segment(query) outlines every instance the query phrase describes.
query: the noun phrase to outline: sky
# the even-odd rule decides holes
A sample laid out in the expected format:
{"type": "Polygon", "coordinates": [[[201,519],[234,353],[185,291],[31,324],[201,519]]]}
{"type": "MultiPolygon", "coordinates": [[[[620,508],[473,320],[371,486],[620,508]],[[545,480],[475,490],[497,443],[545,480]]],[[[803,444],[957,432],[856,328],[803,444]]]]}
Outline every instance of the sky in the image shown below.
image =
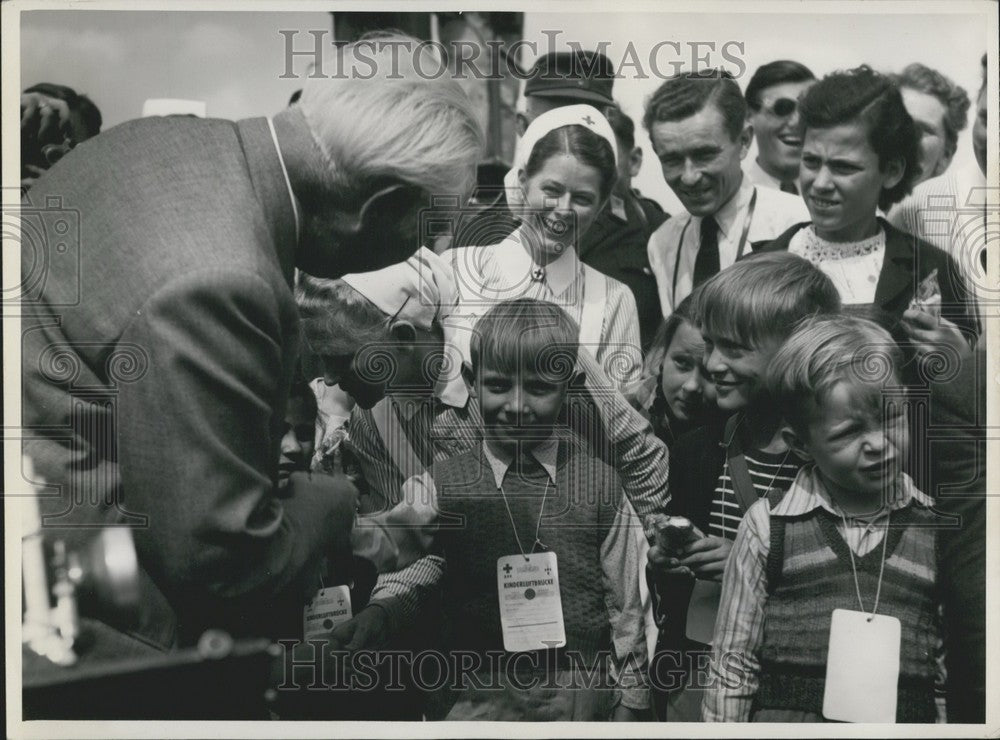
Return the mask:
{"type": "MultiPolygon", "coordinates": [[[[758,13],[759,3],[747,3],[723,14],[682,13],[665,4],[657,12],[584,12],[576,3],[574,12],[526,12],[523,38],[538,44],[538,53],[566,49],[574,42],[587,49],[601,46],[623,74],[614,87],[616,100],[639,123],[645,100],[672,70],[697,58],[731,69],[744,87],[756,66],[782,57],[802,61],[818,75],[864,62],[882,71],[896,71],[917,60],[950,76],[974,95],[980,84],[979,60],[988,45],[987,28],[980,17],[960,11],[961,4],[926,4],[917,7],[939,11],[889,15],[873,11],[887,6],[866,4],[851,14],[824,12],[836,4],[783,3],[778,13],[758,13]]],[[[271,114],[283,107],[301,80],[281,78],[286,71],[286,38],[279,31],[300,31],[293,39],[297,49],[310,43],[309,31],[331,31],[331,19],[327,12],[201,12],[44,10],[21,14],[21,88],[41,81],[58,82],[90,95],[102,111],[106,128],[140,115],[146,98],[178,98],[204,101],[209,116],[234,119],[271,114]]],[[[637,143],[644,148],[646,162],[634,184],[670,210],[679,206],[661,177],[644,131],[637,126],[637,143]]],[[[956,163],[972,159],[968,128],[960,138],[956,163]]],[[[305,75],[307,60],[296,58],[292,72],[305,75]]],[[[521,61],[529,66],[536,54],[524,48],[521,61]]]]}

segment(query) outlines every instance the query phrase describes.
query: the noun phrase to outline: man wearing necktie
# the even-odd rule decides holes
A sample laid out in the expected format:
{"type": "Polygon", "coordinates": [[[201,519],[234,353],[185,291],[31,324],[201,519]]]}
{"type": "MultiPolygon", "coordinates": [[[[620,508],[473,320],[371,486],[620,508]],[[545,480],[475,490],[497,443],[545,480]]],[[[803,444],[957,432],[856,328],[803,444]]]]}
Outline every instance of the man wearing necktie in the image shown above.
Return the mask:
{"type": "Polygon", "coordinates": [[[678,75],[662,84],[647,104],[644,120],[665,179],[687,211],[667,219],[651,236],[647,249],[650,265],[656,279],[663,315],[667,316],[696,286],[753,250],[755,244],[772,239],[790,226],[809,219],[803,200],[776,189],[757,188],[742,172],[742,160],[746,157],[754,131],[746,119],[747,105],[739,88],[729,72],[716,69],[678,75]]]}

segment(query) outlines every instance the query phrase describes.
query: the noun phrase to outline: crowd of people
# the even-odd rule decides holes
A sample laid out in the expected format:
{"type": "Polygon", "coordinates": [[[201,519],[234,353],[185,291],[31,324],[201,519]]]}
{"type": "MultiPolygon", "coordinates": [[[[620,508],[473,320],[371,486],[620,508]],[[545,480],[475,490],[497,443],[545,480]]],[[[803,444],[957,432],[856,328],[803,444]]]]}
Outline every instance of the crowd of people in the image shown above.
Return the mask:
{"type": "MultiPolygon", "coordinates": [[[[647,101],[642,119],[653,152],[636,147],[635,123],[615,104],[611,63],[598,52],[559,52],[540,57],[525,84],[515,155],[502,197],[463,212],[445,240],[420,233],[428,215],[443,218],[434,196],[471,193],[484,144],[476,110],[454,79],[421,77],[417,41],[380,35],[343,47],[342,64],[378,62],[376,74],[309,79],[287,108],[271,117],[234,122],[177,116],[133,120],[104,131],[94,103],[59,85],[37,85],[22,95],[23,205],[40,209],[53,197],[82,215],[80,272],[51,271],[23,302],[23,448],[54,493],[40,501],[49,523],[72,540],[96,525],[133,525],[144,593],[137,622],[115,624],[122,659],[192,645],[207,628],[283,641],[285,671],[272,717],[336,719],[984,722],[985,716],[985,344],[979,302],[986,293],[985,232],[924,235],[924,196],[986,183],[986,73],[975,101],[942,74],[917,63],[889,75],[863,65],[821,77],[793,60],[758,67],[744,87],[718,68],[683,72],[665,80],[647,101]],[[654,158],[684,210],[670,215],[631,185],[654,158]],[[955,176],[951,163],[972,104],[977,172],[955,176]],[[338,662],[339,691],[315,691],[316,666],[338,662]],[[381,657],[408,655],[402,675],[389,675],[381,657]],[[433,654],[441,681],[418,668],[433,654]],[[381,42],[411,43],[412,59],[381,42]]],[[[35,244],[24,241],[21,264],[33,265],[35,244]]],[[[985,210],[962,217],[985,226],[985,210]]]]}

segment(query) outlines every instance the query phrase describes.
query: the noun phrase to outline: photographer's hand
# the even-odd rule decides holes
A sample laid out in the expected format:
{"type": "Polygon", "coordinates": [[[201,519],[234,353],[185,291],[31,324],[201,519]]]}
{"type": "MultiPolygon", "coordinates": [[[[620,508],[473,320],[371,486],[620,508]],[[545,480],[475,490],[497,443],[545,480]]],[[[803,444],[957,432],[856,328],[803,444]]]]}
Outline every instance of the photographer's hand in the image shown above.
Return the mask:
{"type": "Polygon", "coordinates": [[[70,113],[68,105],[65,101],[38,93],[24,93],[20,98],[22,145],[28,139],[39,148],[49,144],[63,144],[67,139],[71,140],[70,113]]]}
{"type": "Polygon", "coordinates": [[[38,93],[21,94],[21,187],[28,190],[38,177],[65,155],[74,145],[70,120],[70,109],[65,101],[38,93]]]}

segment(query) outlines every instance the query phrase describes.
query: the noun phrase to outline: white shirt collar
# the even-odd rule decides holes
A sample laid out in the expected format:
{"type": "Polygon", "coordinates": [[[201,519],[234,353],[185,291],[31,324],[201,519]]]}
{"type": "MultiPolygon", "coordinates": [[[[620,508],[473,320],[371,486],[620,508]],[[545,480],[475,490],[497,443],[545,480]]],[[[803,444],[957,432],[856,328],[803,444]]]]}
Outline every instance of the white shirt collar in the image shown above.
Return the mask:
{"type": "MultiPolygon", "coordinates": [[[[819,507],[838,517],[841,515],[841,509],[831,498],[822,482],[817,468],[812,464],[808,464],[802,468],[788,491],[777,506],[772,511],[772,515],[790,517],[803,515],[819,507]]],[[[907,474],[901,472],[889,504],[889,509],[893,511],[907,507],[914,501],[928,507],[933,505],[932,499],[918,489],[907,474]]]]}
{"type": "MultiPolygon", "coordinates": [[[[530,453],[546,472],[551,482],[556,484],[556,464],[558,449],[558,439],[554,435],[533,448],[530,453]]],[[[484,455],[492,470],[497,489],[501,486],[505,476],[513,461],[513,456],[510,452],[493,448],[488,442],[484,440],[483,447],[484,455]]]]}
{"type": "Polygon", "coordinates": [[[269,117],[267,121],[273,142],[275,146],[282,171],[285,180],[291,203],[295,227],[296,245],[300,240],[301,230],[299,205],[291,185],[290,180],[277,137],[272,119],[269,117]]]}
{"type": "Polygon", "coordinates": [[[738,190],[713,216],[724,237],[728,239],[739,215],[746,210],[753,192],[754,186],[750,179],[741,172],[741,182],[738,190]]]}

